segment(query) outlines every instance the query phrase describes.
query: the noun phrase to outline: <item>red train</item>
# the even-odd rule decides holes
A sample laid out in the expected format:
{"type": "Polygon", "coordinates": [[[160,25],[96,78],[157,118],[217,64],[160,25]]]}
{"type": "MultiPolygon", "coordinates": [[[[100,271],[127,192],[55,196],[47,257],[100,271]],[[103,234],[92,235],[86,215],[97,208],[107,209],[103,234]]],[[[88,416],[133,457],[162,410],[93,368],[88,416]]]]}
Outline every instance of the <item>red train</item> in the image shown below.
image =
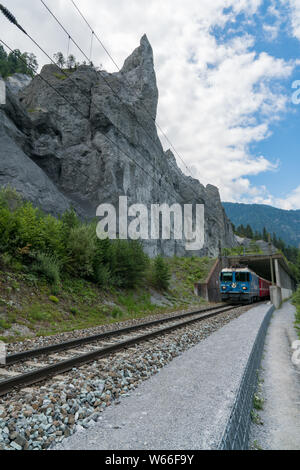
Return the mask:
{"type": "Polygon", "coordinates": [[[272,283],[260,277],[259,278],[259,295],[260,299],[266,299],[270,298],[270,288],[272,285],[272,283]]]}

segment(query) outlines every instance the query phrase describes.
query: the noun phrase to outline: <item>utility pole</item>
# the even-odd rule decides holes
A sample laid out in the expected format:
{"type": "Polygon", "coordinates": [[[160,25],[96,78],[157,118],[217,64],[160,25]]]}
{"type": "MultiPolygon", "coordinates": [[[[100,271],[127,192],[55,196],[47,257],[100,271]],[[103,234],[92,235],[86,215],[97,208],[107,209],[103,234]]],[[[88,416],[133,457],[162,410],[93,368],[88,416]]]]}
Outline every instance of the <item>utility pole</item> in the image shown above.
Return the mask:
{"type": "Polygon", "coordinates": [[[271,274],[272,286],[274,286],[275,285],[274,270],[272,254],[272,247],[271,236],[272,235],[268,234],[269,245],[270,261],[271,274]]]}

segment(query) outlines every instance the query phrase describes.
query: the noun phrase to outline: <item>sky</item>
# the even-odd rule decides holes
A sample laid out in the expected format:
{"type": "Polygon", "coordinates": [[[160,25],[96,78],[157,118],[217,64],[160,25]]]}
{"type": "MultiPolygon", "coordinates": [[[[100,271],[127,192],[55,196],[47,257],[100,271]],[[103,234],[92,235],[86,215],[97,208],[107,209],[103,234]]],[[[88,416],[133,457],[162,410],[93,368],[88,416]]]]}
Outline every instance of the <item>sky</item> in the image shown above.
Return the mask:
{"type": "MultiPolygon", "coordinates": [[[[194,176],[204,184],[218,185],[223,201],[266,204],[285,209],[300,209],[300,155],[299,146],[300,102],[300,0],[75,0],[102,41],[120,67],[126,58],[139,44],[140,39],[145,32],[153,48],[155,67],[159,91],[159,100],[157,121],[194,176]]],[[[3,4],[16,16],[18,21],[51,56],[58,51],[68,54],[68,37],[51,17],[40,0],[2,0],[3,4]]],[[[44,0],[89,56],[91,37],[89,29],[69,0],[44,0]]],[[[50,62],[27,37],[1,16],[0,21],[0,38],[6,41],[11,48],[35,53],[40,65],[50,62]]],[[[113,73],[116,68],[99,44],[94,41],[92,61],[113,73]]],[[[85,60],[72,44],[69,51],[80,61],[85,60]]],[[[178,157],[178,163],[185,173],[189,173],[178,157]]],[[[164,148],[168,149],[169,145],[161,135],[164,148]]]]}

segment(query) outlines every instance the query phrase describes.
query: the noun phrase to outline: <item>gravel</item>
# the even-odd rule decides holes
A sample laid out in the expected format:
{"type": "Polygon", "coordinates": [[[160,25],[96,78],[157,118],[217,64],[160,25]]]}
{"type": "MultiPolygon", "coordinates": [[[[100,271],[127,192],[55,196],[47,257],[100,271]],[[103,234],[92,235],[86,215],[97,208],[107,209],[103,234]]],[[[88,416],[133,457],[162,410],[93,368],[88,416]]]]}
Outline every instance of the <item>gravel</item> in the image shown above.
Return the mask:
{"type": "MultiPolygon", "coordinates": [[[[102,418],[103,412],[113,404],[120,404],[121,398],[127,396],[142,383],[158,372],[180,354],[206,338],[219,329],[248,310],[250,306],[245,306],[228,313],[199,322],[165,335],[126,349],[102,359],[75,369],[60,376],[55,377],[40,385],[14,392],[0,398],[0,445],[5,449],[46,449],[68,437],[77,431],[85,429],[102,418]]],[[[85,330],[85,334],[93,334],[97,331],[104,331],[102,327],[85,330]]],[[[48,341],[47,337],[37,341],[48,341]]],[[[116,324],[108,326],[115,328],[116,324]]],[[[63,335],[59,335],[60,341],[63,335]]],[[[120,327],[125,325],[121,322],[120,327]]],[[[64,333],[63,338],[67,339],[64,333]]]]}

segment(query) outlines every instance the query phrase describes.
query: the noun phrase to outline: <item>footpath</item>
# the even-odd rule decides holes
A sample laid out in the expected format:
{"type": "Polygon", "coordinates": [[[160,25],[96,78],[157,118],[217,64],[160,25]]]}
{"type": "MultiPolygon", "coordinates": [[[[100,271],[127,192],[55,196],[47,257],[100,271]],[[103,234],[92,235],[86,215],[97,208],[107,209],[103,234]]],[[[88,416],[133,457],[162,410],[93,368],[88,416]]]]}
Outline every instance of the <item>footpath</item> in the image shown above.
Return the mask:
{"type": "Polygon", "coordinates": [[[295,307],[286,301],[281,309],[274,312],[267,334],[264,353],[260,373],[260,393],[264,401],[263,410],[257,412],[262,424],[252,424],[249,444],[255,447],[270,450],[300,450],[300,365],[294,364],[292,360],[293,353],[292,344],[299,339],[294,326],[295,316],[295,307]]]}

